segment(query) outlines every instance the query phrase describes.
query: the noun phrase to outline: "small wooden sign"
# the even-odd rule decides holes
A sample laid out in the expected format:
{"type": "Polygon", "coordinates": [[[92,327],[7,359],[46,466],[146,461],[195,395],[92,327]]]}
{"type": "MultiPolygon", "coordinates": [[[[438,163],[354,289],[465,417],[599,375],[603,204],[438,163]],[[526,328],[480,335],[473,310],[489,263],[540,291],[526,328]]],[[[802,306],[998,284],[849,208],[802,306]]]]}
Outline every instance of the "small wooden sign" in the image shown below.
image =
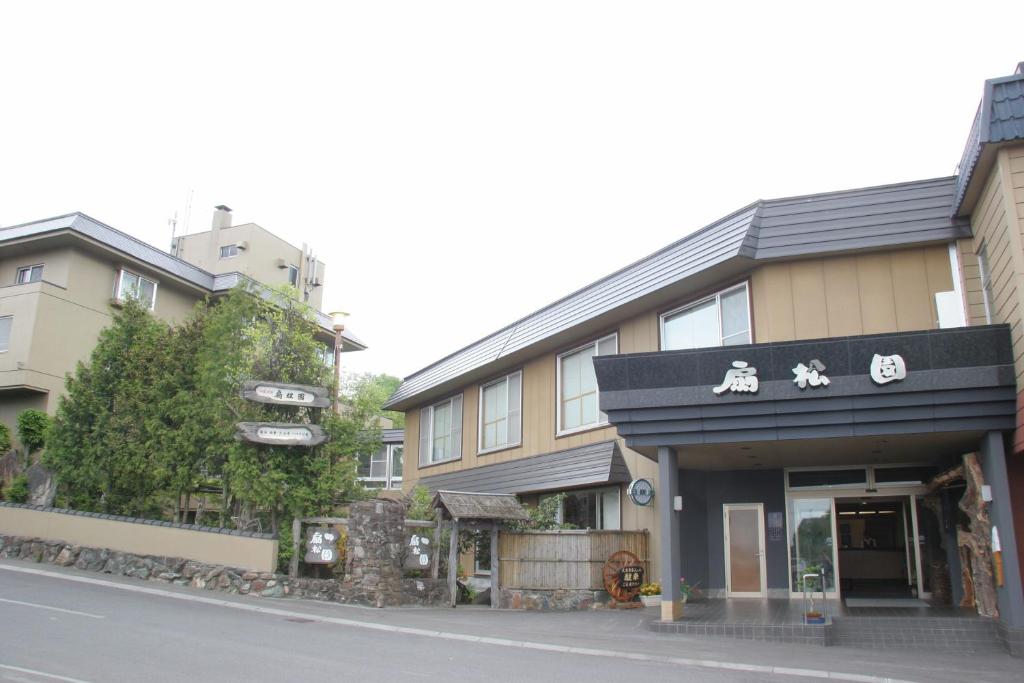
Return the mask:
{"type": "Polygon", "coordinates": [[[260,381],[246,381],[241,391],[242,399],[263,403],[281,405],[289,405],[322,408],[329,407],[331,403],[327,388],[293,384],[288,384],[260,381]]]}
{"type": "Polygon", "coordinates": [[[310,447],[319,445],[327,441],[328,437],[321,427],[317,425],[263,422],[239,422],[237,426],[236,438],[253,443],[269,445],[297,446],[310,447]]]}
{"type": "Polygon", "coordinates": [[[337,547],[337,543],[340,537],[339,533],[334,529],[326,527],[307,527],[306,551],[304,562],[310,564],[332,564],[339,559],[339,553],[337,547]]]}
{"type": "Polygon", "coordinates": [[[636,565],[631,565],[623,567],[619,571],[619,587],[624,591],[629,592],[639,589],[644,582],[644,570],[642,566],[636,565]]]}

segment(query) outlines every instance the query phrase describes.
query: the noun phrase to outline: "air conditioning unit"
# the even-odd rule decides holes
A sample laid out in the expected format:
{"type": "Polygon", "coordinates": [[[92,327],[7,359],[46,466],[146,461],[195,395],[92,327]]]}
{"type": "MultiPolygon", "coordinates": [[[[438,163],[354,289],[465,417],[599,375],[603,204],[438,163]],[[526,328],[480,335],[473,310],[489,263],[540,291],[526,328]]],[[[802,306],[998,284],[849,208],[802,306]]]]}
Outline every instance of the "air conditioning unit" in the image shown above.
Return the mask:
{"type": "Polygon", "coordinates": [[[279,258],[276,260],[276,264],[279,269],[283,269],[289,266],[288,265],[288,264],[284,258],[279,258]]]}
{"type": "Polygon", "coordinates": [[[246,250],[249,246],[247,241],[239,241],[236,245],[237,249],[242,250],[246,250]]]}

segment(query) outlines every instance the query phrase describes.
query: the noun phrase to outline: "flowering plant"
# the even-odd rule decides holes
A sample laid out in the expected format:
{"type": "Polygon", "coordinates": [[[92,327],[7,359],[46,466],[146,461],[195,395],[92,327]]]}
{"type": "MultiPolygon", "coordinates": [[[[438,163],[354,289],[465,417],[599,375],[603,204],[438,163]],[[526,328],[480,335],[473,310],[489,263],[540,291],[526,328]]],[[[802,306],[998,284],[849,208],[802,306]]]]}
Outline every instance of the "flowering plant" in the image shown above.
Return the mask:
{"type": "Polygon", "coordinates": [[[644,596],[652,596],[661,594],[661,585],[657,582],[651,582],[640,585],[640,594],[644,596]]]}
{"type": "Polygon", "coordinates": [[[698,584],[692,584],[687,583],[685,577],[680,577],[680,591],[682,599],[688,599],[692,595],[696,593],[698,584]]]}

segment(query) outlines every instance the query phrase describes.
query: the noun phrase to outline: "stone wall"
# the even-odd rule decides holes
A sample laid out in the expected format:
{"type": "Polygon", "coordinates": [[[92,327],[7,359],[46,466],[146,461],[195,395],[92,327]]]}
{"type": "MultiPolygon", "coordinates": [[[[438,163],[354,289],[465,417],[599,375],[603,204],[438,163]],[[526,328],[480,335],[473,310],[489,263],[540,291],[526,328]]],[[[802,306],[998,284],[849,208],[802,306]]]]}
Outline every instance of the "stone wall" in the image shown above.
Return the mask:
{"type": "Polygon", "coordinates": [[[404,549],[405,507],[402,503],[392,500],[379,499],[352,504],[349,509],[344,579],[342,585],[343,590],[355,601],[380,607],[402,605],[403,581],[402,556],[404,549]]]}
{"type": "MultiPolygon", "coordinates": [[[[180,558],[140,555],[99,548],[86,547],[45,539],[0,535],[0,558],[25,560],[115,575],[132,577],[143,580],[235,594],[274,598],[291,597],[334,602],[377,605],[377,601],[368,599],[366,590],[348,590],[342,582],[331,579],[290,578],[286,575],[208,564],[180,558]]],[[[445,580],[417,579],[400,579],[389,604],[414,605],[440,604],[448,596],[445,580]]]]}
{"type": "Polygon", "coordinates": [[[499,607],[507,609],[543,610],[567,611],[603,608],[609,599],[608,593],[601,590],[571,590],[565,589],[543,590],[511,589],[501,588],[499,595],[499,607]]]}

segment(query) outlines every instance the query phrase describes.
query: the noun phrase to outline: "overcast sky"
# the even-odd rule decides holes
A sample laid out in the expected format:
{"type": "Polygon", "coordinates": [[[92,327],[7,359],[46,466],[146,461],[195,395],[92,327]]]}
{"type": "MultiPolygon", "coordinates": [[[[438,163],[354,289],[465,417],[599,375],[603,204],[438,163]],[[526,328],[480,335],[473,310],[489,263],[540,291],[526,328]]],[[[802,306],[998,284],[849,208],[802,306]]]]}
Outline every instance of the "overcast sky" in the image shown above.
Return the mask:
{"type": "Polygon", "coordinates": [[[350,311],[349,326],[371,349],[344,357],[348,368],[403,376],[754,200],[953,175],[986,79],[1011,74],[1024,55],[1024,2],[957,3],[956,12],[938,3],[717,3],[713,10],[682,2],[429,2],[256,3],[4,3],[0,13],[0,226],[79,211],[165,249],[175,211],[183,224],[191,188],[191,232],[208,229],[214,204],[231,205],[237,223],[253,221],[297,244],[308,241],[327,264],[325,309],[350,311]]]}

